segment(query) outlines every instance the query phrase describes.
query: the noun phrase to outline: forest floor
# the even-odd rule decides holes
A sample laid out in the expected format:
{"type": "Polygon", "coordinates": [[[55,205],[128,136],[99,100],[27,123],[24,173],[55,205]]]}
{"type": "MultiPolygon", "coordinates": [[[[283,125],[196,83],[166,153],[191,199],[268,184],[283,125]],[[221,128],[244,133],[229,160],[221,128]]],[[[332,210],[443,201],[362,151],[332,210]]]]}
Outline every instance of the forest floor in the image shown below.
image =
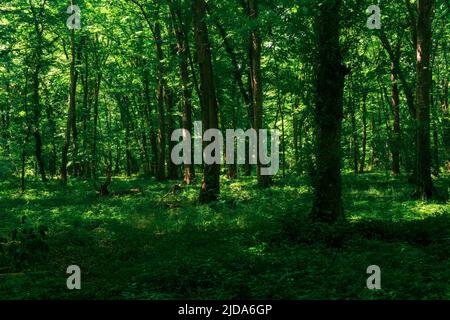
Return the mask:
{"type": "MultiPolygon", "coordinates": [[[[159,183],[141,178],[114,178],[110,190],[142,189],[142,193],[120,196],[96,196],[90,182],[72,180],[64,190],[57,181],[47,183],[29,182],[27,191],[22,196],[18,191],[18,181],[0,181],[0,299],[450,299],[450,202],[423,202],[411,200],[412,188],[403,177],[395,179],[380,173],[344,176],[344,203],[348,223],[332,226],[313,224],[307,220],[312,194],[306,179],[290,177],[277,180],[272,189],[262,191],[255,188],[253,179],[243,178],[233,181],[223,179],[221,200],[208,206],[196,204],[199,185],[185,187],[180,193],[163,198],[170,190],[171,183],[159,183]],[[79,265],[82,273],[82,289],[69,291],[66,286],[68,265],[79,265]],[[381,266],[381,290],[366,289],[367,269],[371,264],[381,266]],[[11,235],[15,228],[17,232],[14,242],[11,235]]],[[[434,180],[438,188],[445,189],[450,186],[450,175],[434,180]]]]}

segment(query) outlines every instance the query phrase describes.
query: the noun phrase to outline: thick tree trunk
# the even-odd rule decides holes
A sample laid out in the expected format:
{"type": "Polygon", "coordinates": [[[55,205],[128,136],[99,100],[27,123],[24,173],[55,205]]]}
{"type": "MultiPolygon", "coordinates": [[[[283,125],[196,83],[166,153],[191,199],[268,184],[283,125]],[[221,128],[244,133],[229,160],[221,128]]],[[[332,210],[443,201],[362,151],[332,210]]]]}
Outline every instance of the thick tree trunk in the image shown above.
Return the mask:
{"type": "Polygon", "coordinates": [[[416,196],[422,199],[430,199],[433,195],[433,186],[431,176],[431,161],[430,138],[430,98],[431,78],[432,72],[430,68],[430,62],[432,39],[432,23],[434,7],[434,0],[417,0],[418,15],[417,24],[417,62],[416,67],[417,77],[416,96],[417,100],[416,111],[416,180],[416,196]]]}
{"type": "MultiPolygon", "coordinates": [[[[206,4],[204,0],[192,0],[193,21],[194,25],[197,56],[200,73],[202,114],[203,130],[213,129],[218,129],[218,109],[211,57],[210,45],[207,26],[204,20],[206,13],[206,4]]],[[[216,200],[220,192],[220,164],[212,164],[210,165],[204,164],[204,174],[199,199],[199,203],[208,203],[216,200]]]]}
{"type": "Polygon", "coordinates": [[[325,0],[322,4],[316,23],[318,31],[318,45],[319,49],[316,91],[316,114],[317,134],[316,167],[314,199],[311,217],[315,220],[330,222],[334,222],[343,216],[343,209],[341,195],[341,151],[340,147],[341,129],[343,114],[343,92],[345,76],[348,72],[347,68],[342,65],[342,60],[339,41],[339,11],[342,1],[338,0],[325,0]]]}

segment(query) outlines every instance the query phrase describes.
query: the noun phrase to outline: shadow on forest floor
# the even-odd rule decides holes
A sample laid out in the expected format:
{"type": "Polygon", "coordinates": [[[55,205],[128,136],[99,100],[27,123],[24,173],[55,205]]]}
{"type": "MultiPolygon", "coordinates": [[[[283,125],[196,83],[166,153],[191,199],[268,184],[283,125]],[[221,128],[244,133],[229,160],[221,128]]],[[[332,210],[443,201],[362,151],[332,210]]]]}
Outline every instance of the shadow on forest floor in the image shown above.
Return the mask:
{"type": "MultiPolygon", "coordinates": [[[[356,177],[348,175],[344,177],[344,201],[348,223],[331,226],[311,223],[307,217],[311,203],[311,191],[304,179],[292,177],[278,180],[273,188],[266,190],[255,189],[253,179],[223,180],[221,200],[208,206],[195,204],[199,185],[187,186],[181,193],[162,198],[170,188],[170,183],[159,184],[141,179],[115,179],[111,187],[116,190],[140,187],[143,194],[120,197],[95,197],[90,183],[75,181],[65,191],[51,183],[44,189],[40,183],[30,183],[30,189],[19,198],[12,184],[3,184],[0,190],[0,235],[3,251],[0,255],[0,298],[107,299],[240,299],[450,299],[450,255],[450,207],[448,203],[414,201],[407,197],[411,188],[402,178],[398,180],[386,179],[381,174],[368,174],[356,177]],[[366,268],[374,263],[382,269],[382,290],[374,292],[365,288],[366,268]],[[82,268],[82,291],[66,290],[66,267],[74,263],[82,268]],[[11,233],[15,228],[22,237],[12,242],[11,233]],[[43,229],[46,235],[42,239],[39,235],[43,229]]],[[[441,186],[449,185],[449,177],[443,177],[435,182],[441,186]]]]}

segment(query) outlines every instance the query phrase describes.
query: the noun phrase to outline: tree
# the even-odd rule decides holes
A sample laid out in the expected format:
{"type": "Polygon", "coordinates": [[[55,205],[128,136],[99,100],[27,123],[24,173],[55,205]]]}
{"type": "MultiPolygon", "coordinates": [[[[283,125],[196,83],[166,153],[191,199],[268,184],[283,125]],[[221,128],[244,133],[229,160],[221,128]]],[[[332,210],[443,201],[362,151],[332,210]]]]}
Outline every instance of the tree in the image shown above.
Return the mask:
{"type": "MultiPolygon", "coordinates": [[[[173,2],[169,0],[169,6],[173,27],[173,31],[175,35],[177,43],[178,62],[180,82],[182,90],[182,103],[183,107],[182,114],[182,119],[183,129],[184,129],[191,133],[192,131],[192,89],[190,81],[190,77],[188,67],[189,62],[188,51],[189,44],[188,41],[188,31],[182,19],[182,15],[179,8],[175,6],[173,2]]],[[[194,165],[187,163],[184,166],[184,175],[183,179],[186,184],[190,184],[195,177],[194,165]]]]}
{"type": "Polygon", "coordinates": [[[418,13],[416,30],[417,34],[417,45],[416,49],[417,57],[416,71],[417,75],[416,94],[416,167],[416,196],[422,199],[430,199],[433,195],[433,185],[431,177],[431,161],[430,138],[430,98],[431,78],[432,72],[430,66],[430,62],[432,43],[432,23],[434,11],[434,0],[417,0],[417,9],[418,13]]]}
{"type": "Polygon", "coordinates": [[[344,78],[349,71],[342,63],[339,39],[339,10],[343,1],[337,0],[325,0],[320,7],[316,22],[318,37],[318,52],[316,90],[316,110],[315,119],[317,128],[316,165],[316,174],[314,184],[314,200],[311,215],[314,220],[330,222],[336,221],[343,216],[343,209],[341,195],[341,152],[340,148],[341,126],[343,115],[343,98],[344,78]]]}
{"type": "Polygon", "coordinates": [[[37,8],[31,0],[29,2],[29,7],[31,11],[33,20],[35,43],[34,49],[32,55],[33,69],[31,77],[32,84],[33,122],[33,135],[35,139],[35,154],[38,166],[42,181],[47,181],[45,170],[45,164],[42,152],[42,138],[40,128],[41,107],[40,88],[40,78],[43,65],[43,61],[42,61],[44,41],[43,35],[44,31],[44,27],[42,23],[46,5],[45,1],[42,1],[37,8]]]}
{"type": "Polygon", "coordinates": [[[164,92],[164,88],[165,82],[163,78],[164,74],[163,61],[164,57],[162,48],[161,27],[159,22],[156,22],[153,31],[156,49],[156,55],[157,65],[156,69],[157,79],[156,96],[157,100],[158,122],[158,152],[157,169],[156,176],[158,180],[164,180],[166,176],[165,169],[165,142],[166,132],[165,127],[164,92]]]}
{"type": "MultiPolygon", "coordinates": [[[[257,24],[258,14],[258,0],[248,0],[248,12],[250,20],[254,23],[250,36],[250,48],[249,52],[250,64],[250,76],[252,95],[253,101],[252,99],[254,122],[253,128],[258,132],[263,128],[263,93],[261,69],[261,40],[257,24]]],[[[272,184],[272,180],[270,176],[261,174],[262,165],[258,156],[257,169],[258,187],[267,188],[272,184]]],[[[259,134],[257,146],[259,152],[259,134]]]]}
{"type": "Polygon", "coordinates": [[[400,154],[401,138],[400,113],[399,106],[400,102],[399,91],[396,76],[394,70],[394,66],[392,63],[391,70],[391,104],[394,118],[393,123],[393,139],[391,147],[392,159],[392,172],[394,176],[398,176],[400,173],[400,154]]]}
{"type": "MultiPolygon", "coordinates": [[[[214,129],[218,129],[218,108],[211,56],[211,52],[207,26],[205,21],[206,11],[206,4],[204,0],[192,0],[192,9],[196,48],[198,64],[200,73],[201,107],[203,130],[214,129]]],[[[200,203],[208,203],[217,200],[220,190],[220,164],[215,163],[213,164],[204,164],[203,177],[199,200],[200,203]]]]}
{"type": "Polygon", "coordinates": [[[75,66],[76,62],[75,35],[75,31],[73,28],[70,32],[70,45],[71,49],[70,62],[70,77],[69,102],[68,111],[64,144],[62,150],[61,175],[62,183],[65,185],[67,182],[67,172],[68,152],[70,144],[71,138],[71,131],[72,134],[74,145],[76,145],[77,136],[76,115],[76,89],[77,85],[78,73],[75,66]]]}

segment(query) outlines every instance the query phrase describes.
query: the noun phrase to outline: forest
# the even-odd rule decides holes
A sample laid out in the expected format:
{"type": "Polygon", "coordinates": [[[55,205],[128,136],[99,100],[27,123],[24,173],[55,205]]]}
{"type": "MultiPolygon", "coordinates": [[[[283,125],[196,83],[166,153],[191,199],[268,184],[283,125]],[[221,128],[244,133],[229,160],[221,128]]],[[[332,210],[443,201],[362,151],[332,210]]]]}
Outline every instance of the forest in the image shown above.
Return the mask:
{"type": "Polygon", "coordinates": [[[449,86],[450,0],[81,0],[1,0],[0,5],[0,300],[33,299],[278,299],[295,300],[366,299],[371,300],[450,299],[450,131],[449,86]],[[174,151],[187,141],[180,161],[174,161],[174,151]],[[226,134],[231,128],[245,134],[239,138],[226,134]],[[192,159],[205,157],[209,150],[212,161],[197,162],[192,159]],[[261,137],[261,132],[272,134],[272,139],[261,137]],[[264,151],[272,162],[265,161],[264,151]]]}

